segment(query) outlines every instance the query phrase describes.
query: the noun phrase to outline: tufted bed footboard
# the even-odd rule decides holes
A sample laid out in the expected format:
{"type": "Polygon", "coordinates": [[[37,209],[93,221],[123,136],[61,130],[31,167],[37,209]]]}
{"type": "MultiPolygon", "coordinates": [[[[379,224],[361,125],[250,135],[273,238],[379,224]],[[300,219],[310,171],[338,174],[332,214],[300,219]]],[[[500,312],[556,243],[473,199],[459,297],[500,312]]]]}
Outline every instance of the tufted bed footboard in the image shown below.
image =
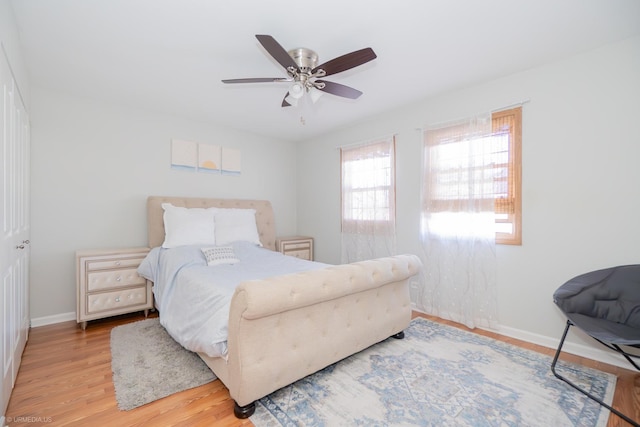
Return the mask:
{"type": "Polygon", "coordinates": [[[228,337],[228,360],[199,355],[227,387],[236,404],[234,413],[240,418],[246,418],[254,412],[256,400],[340,360],[392,336],[401,337],[402,330],[410,324],[411,312],[409,293],[409,279],[418,273],[422,265],[415,255],[401,255],[392,257],[335,266],[324,269],[244,282],[236,290],[231,303],[228,337]]]}

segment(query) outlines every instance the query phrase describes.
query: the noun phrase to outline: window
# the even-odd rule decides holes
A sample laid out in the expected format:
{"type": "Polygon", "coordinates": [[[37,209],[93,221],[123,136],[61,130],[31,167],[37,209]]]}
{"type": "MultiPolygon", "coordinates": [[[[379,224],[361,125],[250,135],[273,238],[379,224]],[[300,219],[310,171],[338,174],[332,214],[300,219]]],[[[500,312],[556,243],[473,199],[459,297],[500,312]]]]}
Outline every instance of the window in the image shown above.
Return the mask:
{"type": "Polygon", "coordinates": [[[496,175],[496,189],[494,207],[496,215],[496,243],[520,245],[522,240],[521,207],[521,151],[522,129],[522,107],[492,113],[492,131],[494,138],[499,141],[500,153],[495,153],[499,160],[494,167],[496,175]]]}
{"type": "Polygon", "coordinates": [[[425,138],[425,154],[428,166],[425,179],[428,204],[427,208],[432,214],[433,223],[444,235],[454,231],[451,227],[457,228],[460,220],[468,217],[467,211],[494,211],[494,227],[496,243],[521,245],[521,107],[516,108],[492,113],[490,123],[455,124],[428,131],[425,138]]]}
{"type": "Polygon", "coordinates": [[[387,139],[353,147],[341,148],[342,206],[342,232],[374,232],[385,228],[389,229],[395,224],[395,138],[391,137],[387,139]]]}

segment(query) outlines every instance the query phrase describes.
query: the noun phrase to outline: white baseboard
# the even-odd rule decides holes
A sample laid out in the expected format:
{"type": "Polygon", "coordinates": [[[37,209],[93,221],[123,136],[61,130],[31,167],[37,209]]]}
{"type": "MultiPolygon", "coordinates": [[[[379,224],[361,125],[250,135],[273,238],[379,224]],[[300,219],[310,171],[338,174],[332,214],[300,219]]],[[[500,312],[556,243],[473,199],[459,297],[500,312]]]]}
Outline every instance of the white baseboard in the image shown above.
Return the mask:
{"type": "MultiPolygon", "coordinates": [[[[632,369],[632,365],[619,354],[611,350],[606,350],[594,340],[594,345],[600,346],[600,348],[574,343],[566,340],[562,349],[563,353],[568,353],[605,363],[627,369],[632,369]]],[[[500,326],[496,332],[506,336],[536,344],[556,350],[558,347],[563,330],[559,330],[558,337],[549,337],[513,328],[500,326]]]]}
{"type": "MultiPolygon", "coordinates": [[[[594,341],[594,347],[574,343],[567,340],[564,344],[562,349],[563,353],[568,353],[627,369],[633,369],[627,360],[620,355],[611,350],[607,350],[598,343],[594,341]],[[595,347],[600,346],[601,348],[595,347]]],[[[480,328],[506,336],[556,350],[559,344],[562,330],[557,331],[559,332],[558,337],[549,337],[510,327],[499,326],[497,330],[480,328]]],[[[412,310],[419,312],[423,312],[418,309],[412,303],[412,310]]]]}
{"type": "Polygon", "coordinates": [[[70,312],[68,313],[63,313],[55,315],[47,316],[36,318],[31,318],[31,327],[36,327],[49,325],[68,321],[72,320],[76,320],[76,312],[70,312]]]}

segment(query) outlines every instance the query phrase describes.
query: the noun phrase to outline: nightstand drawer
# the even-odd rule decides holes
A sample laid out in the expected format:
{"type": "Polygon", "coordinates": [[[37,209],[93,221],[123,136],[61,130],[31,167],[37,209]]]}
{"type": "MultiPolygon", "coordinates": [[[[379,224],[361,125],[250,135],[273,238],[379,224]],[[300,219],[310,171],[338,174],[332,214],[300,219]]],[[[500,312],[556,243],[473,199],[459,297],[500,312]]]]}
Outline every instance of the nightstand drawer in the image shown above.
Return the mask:
{"type": "Polygon", "coordinates": [[[124,308],[132,308],[136,306],[146,307],[148,302],[147,297],[147,287],[145,286],[124,289],[110,292],[94,293],[87,296],[87,314],[89,315],[112,310],[118,310],[124,308]]]}
{"type": "Polygon", "coordinates": [[[307,249],[301,250],[292,250],[294,251],[289,250],[285,250],[284,254],[290,256],[296,257],[302,259],[310,260],[310,253],[308,247],[307,249]]]}
{"type": "Polygon", "coordinates": [[[143,258],[125,258],[123,259],[94,260],[86,262],[86,270],[91,271],[113,269],[132,267],[137,268],[141,262],[142,262],[143,258]]]}
{"type": "Polygon", "coordinates": [[[87,273],[87,290],[92,291],[108,289],[133,285],[145,285],[145,279],[138,275],[136,268],[127,268],[129,269],[108,270],[104,271],[87,273]]]}
{"type": "Polygon", "coordinates": [[[305,242],[283,242],[282,245],[282,250],[286,252],[298,250],[303,249],[308,251],[311,246],[311,242],[307,241],[305,242]]]}

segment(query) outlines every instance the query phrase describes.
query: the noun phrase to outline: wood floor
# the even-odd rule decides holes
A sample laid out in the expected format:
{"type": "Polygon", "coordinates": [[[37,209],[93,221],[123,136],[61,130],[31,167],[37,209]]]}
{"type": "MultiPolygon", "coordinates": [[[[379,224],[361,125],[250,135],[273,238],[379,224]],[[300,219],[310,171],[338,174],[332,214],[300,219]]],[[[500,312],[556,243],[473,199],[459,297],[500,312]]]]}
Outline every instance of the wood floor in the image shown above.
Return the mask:
{"type": "MultiPolygon", "coordinates": [[[[217,380],[211,383],[173,395],[130,411],[119,411],[116,404],[111,370],[110,331],[114,326],[143,319],[142,314],[133,314],[89,323],[85,332],[73,321],[31,329],[14,390],[6,414],[9,426],[144,426],[252,426],[250,420],[237,420],[233,414],[233,403],[225,387],[217,380]]],[[[640,421],[640,373],[577,357],[567,356],[568,360],[615,374],[618,378],[613,406],[640,421]]],[[[553,356],[553,350],[483,331],[479,333],[553,356]]],[[[607,427],[628,426],[625,422],[611,414],[607,427]]]]}

